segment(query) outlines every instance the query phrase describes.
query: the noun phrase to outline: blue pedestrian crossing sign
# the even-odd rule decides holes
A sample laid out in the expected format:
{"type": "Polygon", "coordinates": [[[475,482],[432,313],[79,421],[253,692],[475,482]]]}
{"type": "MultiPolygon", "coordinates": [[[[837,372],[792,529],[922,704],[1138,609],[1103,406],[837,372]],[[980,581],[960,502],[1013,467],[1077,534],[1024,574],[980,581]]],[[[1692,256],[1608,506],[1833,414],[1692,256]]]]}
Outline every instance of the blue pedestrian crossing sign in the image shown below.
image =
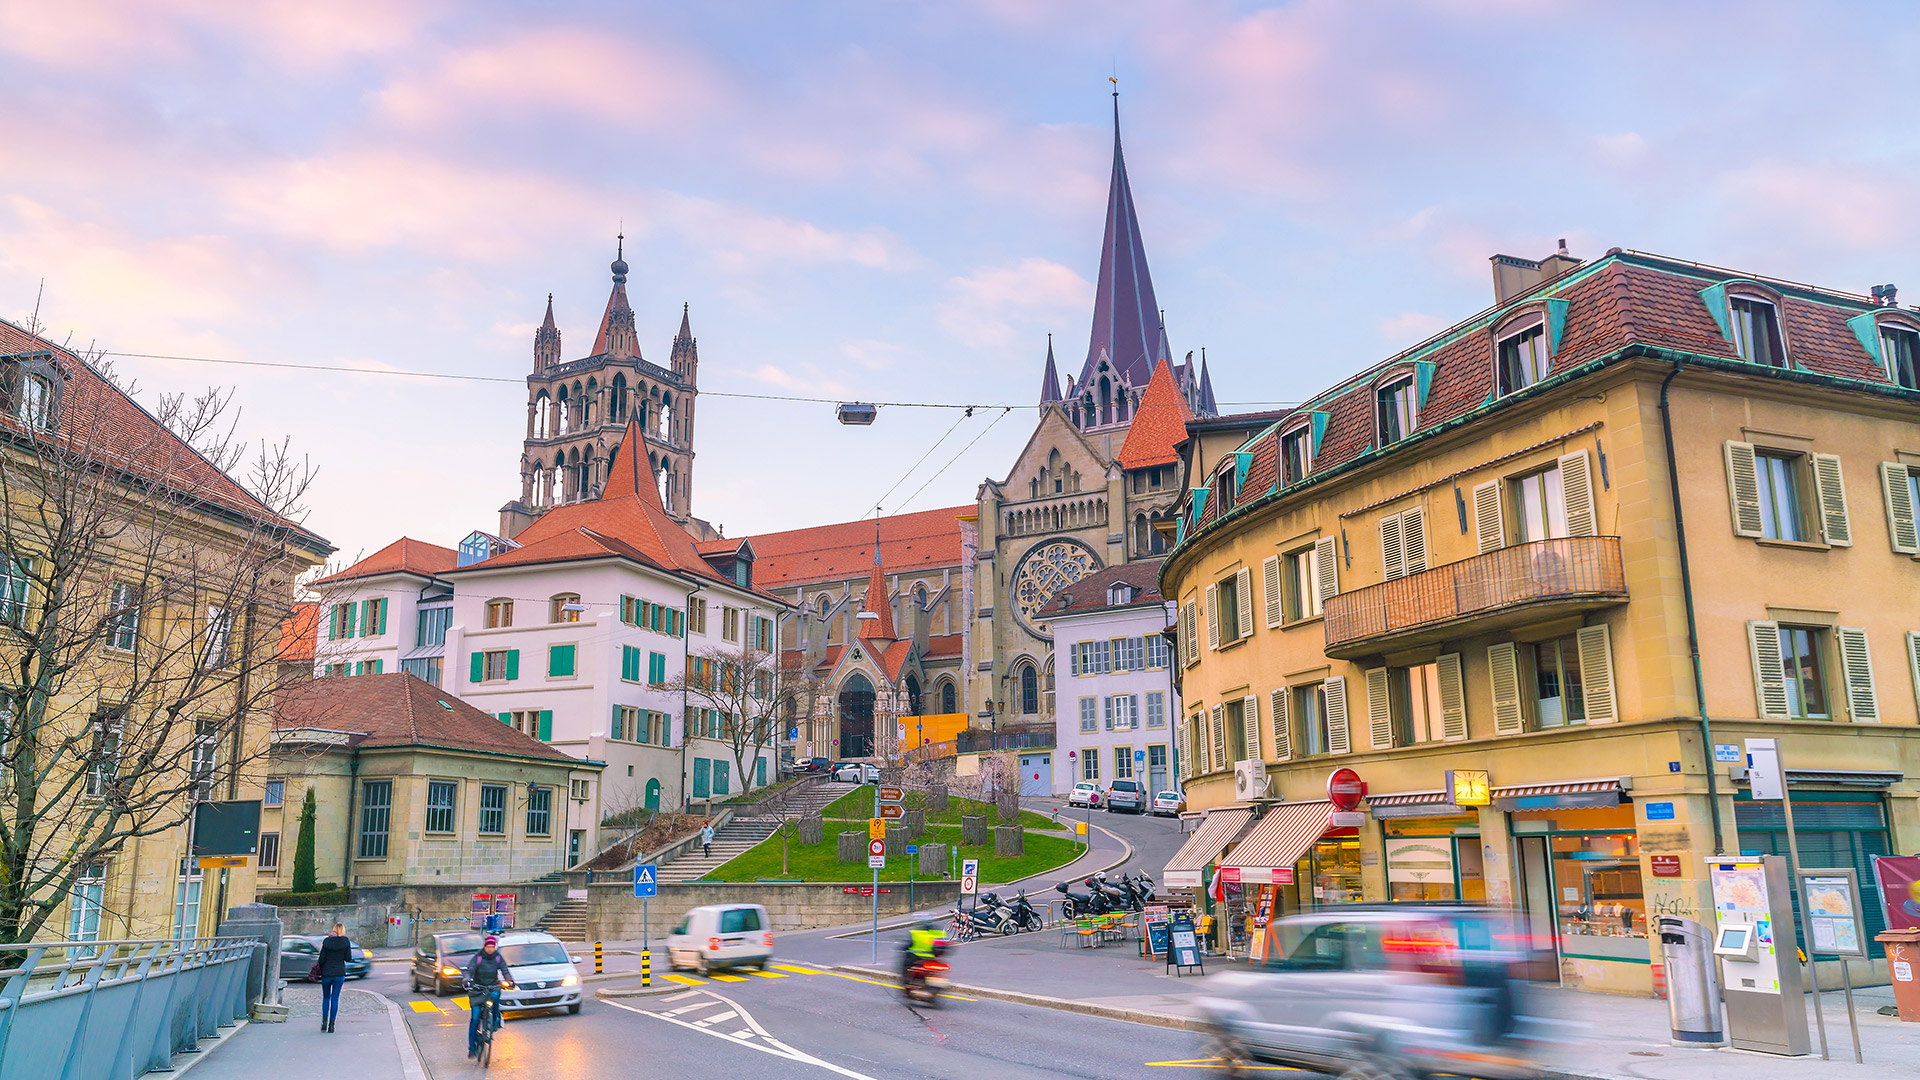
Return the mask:
{"type": "Polygon", "coordinates": [[[644,864],[635,866],[634,875],[634,897],[639,898],[653,898],[657,896],[657,866],[653,864],[644,864]]]}

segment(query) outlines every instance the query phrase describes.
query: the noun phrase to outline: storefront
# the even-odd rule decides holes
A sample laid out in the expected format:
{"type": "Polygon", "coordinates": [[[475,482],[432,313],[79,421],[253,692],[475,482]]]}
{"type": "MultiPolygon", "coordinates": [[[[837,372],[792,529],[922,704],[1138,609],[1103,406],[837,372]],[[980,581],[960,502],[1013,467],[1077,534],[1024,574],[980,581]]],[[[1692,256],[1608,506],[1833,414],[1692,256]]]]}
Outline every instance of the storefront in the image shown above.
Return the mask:
{"type": "MultiPolygon", "coordinates": [[[[1817,773],[1788,770],[1800,865],[1809,867],[1853,869],[1859,886],[1869,957],[1881,958],[1885,947],[1871,940],[1885,929],[1885,908],[1872,862],[1875,856],[1892,854],[1885,790],[1901,776],[1897,773],[1817,773]],[[1828,785],[1822,789],[1812,786],[1823,781],[1828,785]]],[[[1742,855],[1786,855],[1785,814],[1779,802],[1754,802],[1744,785],[1735,795],[1735,818],[1742,855]]],[[[1796,896],[1796,923],[1801,918],[1796,896]]]]}
{"type": "Polygon", "coordinates": [[[1237,901],[1242,889],[1236,882],[1228,889],[1215,864],[1247,827],[1255,812],[1249,806],[1219,807],[1207,812],[1188,839],[1163,869],[1160,883],[1170,890],[1189,890],[1194,911],[1202,916],[1213,915],[1211,942],[1215,950],[1230,948],[1229,920],[1225,918],[1228,895],[1237,901]]]}
{"type": "Polygon", "coordinates": [[[1219,863],[1230,952],[1256,959],[1273,959],[1277,944],[1265,931],[1272,918],[1302,910],[1299,880],[1314,881],[1308,855],[1329,831],[1330,801],[1271,804],[1248,832],[1219,863]],[[1304,880],[1299,868],[1304,860],[1310,866],[1304,880]]]}
{"type": "Polygon", "coordinates": [[[1484,902],[1486,898],[1485,871],[1480,818],[1475,807],[1456,805],[1444,791],[1422,791],[1368,797],[1369,815],[1380,824],[1387,901],[1395,902],[1484,902]]]}

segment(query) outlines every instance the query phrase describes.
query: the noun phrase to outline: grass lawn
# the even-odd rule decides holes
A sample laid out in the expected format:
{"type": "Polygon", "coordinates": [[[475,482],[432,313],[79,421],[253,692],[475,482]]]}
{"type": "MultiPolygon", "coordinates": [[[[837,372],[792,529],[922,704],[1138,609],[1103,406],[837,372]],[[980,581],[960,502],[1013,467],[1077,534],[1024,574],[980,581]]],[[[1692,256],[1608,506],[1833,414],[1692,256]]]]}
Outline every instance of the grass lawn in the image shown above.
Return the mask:
{"type": "MultiPolygon", "coordinates": [[[[874,798],[872,786],[864,786],[846,794],[823,809],[823,817],[830,818],[866,820],[871,816],[874,798]]],[[[943,811],[927,811],[926,820],[929,826],[936,824],[959,825],[962,815],[984,814],[993,820],[997,811],[993,804],[950,795],[948,809],[943,811]]],[[[1061,828],[1044,816],[1022,809],[1016,822],[1030,829],[1056,829],[1061,828]]],[[[924,792],[908,791],[904,805],[910,809],[923,808],[925,800],[924,792]]],[[[990,820],[990,825],[998,822],[990,820]]]]}
{"type": "MultiPolygon", "coordinates": [[[[705,880],[747,882],[762,878],[789,878],[813,881],[870,882],[872,873],[863,862],[842,863],[837,860],[837,835],[844,830],[866,836],[866,822],[826,820],[824,841],[817,845],[803,845],[793,838],[788,839],[787,873],[782,873],[781,839],[777,834],[708,874],[705,880]]],[[[1070,839],[1027,833],[1024,855],[1008,858],[994,857],[992,844],[960,847],[960,857],[980,859],[982,885],[1019,880],[1071,862],[1080,852],[1080,845],[1070,839]]],[[[917,856],[890,853],[887,868],[880,873],[882,882],[907,882],[909,858],[917,865],[917,856]]],[[[959,826],[930,826],[920,842],[957,843],[960,833],[959,826]]]]}

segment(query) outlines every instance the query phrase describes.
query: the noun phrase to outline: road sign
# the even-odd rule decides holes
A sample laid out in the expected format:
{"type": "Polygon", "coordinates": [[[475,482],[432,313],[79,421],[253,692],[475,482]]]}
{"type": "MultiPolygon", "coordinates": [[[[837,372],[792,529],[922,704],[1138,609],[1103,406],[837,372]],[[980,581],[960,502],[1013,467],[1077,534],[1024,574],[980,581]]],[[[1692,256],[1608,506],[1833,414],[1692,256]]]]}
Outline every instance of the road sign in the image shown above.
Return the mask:
{"type": "Polygon", "coordinates": [[[1145,761],[1146,753],[1144,749],[1136,749],[1134,752],[1134,761],[1145,761]]]}
{"type": "Polygon", "coordinates": [[[977,877],[979,864],[977,859],[963,859],[961,872],[964,877],[977,877]]]}
{"type": "Polygon", "coordinates": [[[918,854],[920,849],[918,845],[907,845],[905,849],[906,853],[910,855],[918,854]]]}
{"type": "Polygon", "coordinates": [[[1074,832],[1078,835],[1086,835],[1087,831],[1087,822],[1074,822],[1074,832]]]}
{"type": "Polygon", "coordinates": [[[873,869],[881,869],[885,867],[886,860],[884,839],[872,839],[869,843],[869,867],[873,869]]]}
{"type": "Polygon", "coordinates": [[[904,807],[896,804],[883,804],[880,808],[882,820],[902,819],[904,816],[904,807]]]}
{"type": "Polygon", "coordinates": [[[877,817],[869,820],[869,839],[878,840],[884,839],[885,835],[885,826],[884,819],[877,817]]]}
{"type": "Polygon", "coordinates": [[[636,866],[634,872],[634,897],[639,898],[652,898],[657,896],[657,864],[642,864],[636,866]]]}
{"type": "Polygon", "coordinates": [[[883,803],[900,803],[904,797],[904,792],[900,787],[883,786],[878,788],[878,798],[883,803]]]}
{"type": "Polygon", "coordinates": [[[977,889],[977,878],[972,875],[963,875],[961,882],[961,891],[963,895],[972,895],[976,893],[977,889]]]}
{"type": "Polygon", "coordinates": [[[247,856],[205,856],[198,859],[198,866],[203,869],[216,868],[238,868],[247,866],[248,860],[247,856]]]}

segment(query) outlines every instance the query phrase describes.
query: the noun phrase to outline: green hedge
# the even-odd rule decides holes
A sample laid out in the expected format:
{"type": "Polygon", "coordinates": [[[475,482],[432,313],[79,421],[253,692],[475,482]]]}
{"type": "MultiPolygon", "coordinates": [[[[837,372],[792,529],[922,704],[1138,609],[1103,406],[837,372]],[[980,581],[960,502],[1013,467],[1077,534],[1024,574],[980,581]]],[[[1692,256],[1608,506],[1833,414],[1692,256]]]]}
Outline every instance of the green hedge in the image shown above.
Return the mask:
{"type": "Polygon", "coordinates": [[[321,883],[315,890],[308,892],[277,892],[260,894],[259,902],[282,907],[308,907],[346,905],[352,902],[349,890],[341,888],[336,883],[321,883]]]}

